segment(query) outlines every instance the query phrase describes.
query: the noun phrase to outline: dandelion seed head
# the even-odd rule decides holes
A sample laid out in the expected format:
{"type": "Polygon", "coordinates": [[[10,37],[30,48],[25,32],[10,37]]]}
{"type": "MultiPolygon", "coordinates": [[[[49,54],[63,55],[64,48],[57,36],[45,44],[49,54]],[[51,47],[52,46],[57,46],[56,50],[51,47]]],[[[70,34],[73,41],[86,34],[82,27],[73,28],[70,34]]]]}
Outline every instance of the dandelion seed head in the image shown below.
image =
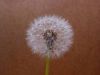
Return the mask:
{"type": "Polygon", "coordinates": [[[48,56],[51,58],[57,58],[61,56],[68,51],[71,46],[73,42],[73,31],[72,27],[65,19],[58,16],[43,16],[45,17],[40,17],[36,19],[31,23],[29,28],[28,29],[26,35],[27,33],[27,35],[26,39],[29,47],[32,48],[32,52],[38,54],[43,57],[48,56]],[[49,33],[45,33],[47,32],[45,31],[49,31],[51,32],[49,33]],[[53,34],[52,37],[50,33],[52,33],[53,34]],[[43,35],[46,34],[45,36],[43,35]],[[49,40],[47,39],[50,38],[49,40]],[[55,34],[55,38],[54,36],[55,34]]]}

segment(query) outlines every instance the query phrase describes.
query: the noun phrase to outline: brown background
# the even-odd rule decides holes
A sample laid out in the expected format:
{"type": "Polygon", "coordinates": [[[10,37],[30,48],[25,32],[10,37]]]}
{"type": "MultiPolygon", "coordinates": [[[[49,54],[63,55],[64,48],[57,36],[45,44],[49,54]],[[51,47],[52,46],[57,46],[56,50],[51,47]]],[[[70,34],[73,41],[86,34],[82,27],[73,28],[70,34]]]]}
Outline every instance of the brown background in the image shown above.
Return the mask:
{"type": "Polygon", "coordinates": [[[0,0],[0,75],[44,75],[45,65],[45,60],[40,57],[37,55],[32,55],[31,50],[31,49],[27,46],[25,38],[26,36],[26,30],[29,25],[29,23],[33,21],[33,19],[39,16],[47,15],[51,15],[55,14],[63,17],[69,20],[70,23],[73,27],[75,35],[74,36],[74,43],[69,52],[67,53],[61,58],[55,60],[51,60],[50,63],[50,68],[49,75],[100,75],[100,0],[0,0]]]}

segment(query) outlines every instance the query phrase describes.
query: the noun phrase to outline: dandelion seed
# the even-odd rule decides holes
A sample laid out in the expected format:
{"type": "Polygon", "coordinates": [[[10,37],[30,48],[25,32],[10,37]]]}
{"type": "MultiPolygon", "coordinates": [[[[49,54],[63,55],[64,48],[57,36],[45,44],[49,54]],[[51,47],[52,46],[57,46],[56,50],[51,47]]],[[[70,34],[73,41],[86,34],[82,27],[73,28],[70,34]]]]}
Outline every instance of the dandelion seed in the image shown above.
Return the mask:
{"type": "Polygon", "coordinates": [[[34,20],[33,24],[32,22],[31,24],[27,31],[27,37],[26,37],[28,45],[32,48],[32,52],[35,53],[36,53],[42,56],[42,57],[49,56],[51,58],[57,58],[61,56],[68,51],[73,41],[72,36],[73,38],[73,33],[72,26],[63,18],[56,16],[43,16],[45,17],[40,17],[34,20]]]}

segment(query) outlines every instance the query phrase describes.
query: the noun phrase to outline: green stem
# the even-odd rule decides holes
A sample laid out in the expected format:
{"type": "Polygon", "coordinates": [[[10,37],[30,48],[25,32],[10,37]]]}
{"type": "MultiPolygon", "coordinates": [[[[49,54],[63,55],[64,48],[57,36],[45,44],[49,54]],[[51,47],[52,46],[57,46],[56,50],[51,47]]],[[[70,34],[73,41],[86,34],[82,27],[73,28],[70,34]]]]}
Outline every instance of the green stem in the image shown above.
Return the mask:
{"type": "Polygon", "coordinates": [[[49,75],[49,58],[50,57],[46,56],[46,62],[45,71],[45,75],[49,75]]]}

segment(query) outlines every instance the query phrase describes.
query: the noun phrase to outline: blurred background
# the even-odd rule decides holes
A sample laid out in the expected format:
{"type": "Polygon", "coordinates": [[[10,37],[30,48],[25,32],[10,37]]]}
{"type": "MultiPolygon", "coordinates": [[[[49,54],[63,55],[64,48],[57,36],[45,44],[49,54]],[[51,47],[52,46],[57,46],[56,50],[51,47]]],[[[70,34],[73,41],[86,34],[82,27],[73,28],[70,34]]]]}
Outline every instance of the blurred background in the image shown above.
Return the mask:
{"type": "Polygon", "coordinates": [[[33,55],[30,48],[28,47],[25,39],[26,37],[26,31],[29,26],[30,23],[36,18],[40,16],[49,15],[54,15],[63,16],[66,20],[68,19],[74,30],[74,43],[70,49],[70,51],[60,58],[55,60],[51,60],[50,63],[50,68],[49,75],[100,75],[100,0],[0,0],[0,75],[44,75],[45,67],[45,59],[42,58],[37,55],[33,55]]]}

